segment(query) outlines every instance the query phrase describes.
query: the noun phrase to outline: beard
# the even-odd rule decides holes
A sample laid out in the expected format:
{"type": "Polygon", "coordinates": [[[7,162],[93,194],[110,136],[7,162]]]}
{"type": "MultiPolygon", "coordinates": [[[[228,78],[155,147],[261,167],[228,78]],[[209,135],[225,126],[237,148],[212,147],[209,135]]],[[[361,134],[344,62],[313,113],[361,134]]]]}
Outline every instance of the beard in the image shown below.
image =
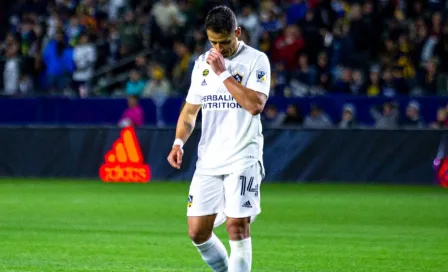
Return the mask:
{"type": "Polygon", "coordinates": [[[228,58],[232,56],[237,52],[238,48],[238,43],[235,44],[228,49],[224,51],[221,53],[224,58],[228,58]]]}

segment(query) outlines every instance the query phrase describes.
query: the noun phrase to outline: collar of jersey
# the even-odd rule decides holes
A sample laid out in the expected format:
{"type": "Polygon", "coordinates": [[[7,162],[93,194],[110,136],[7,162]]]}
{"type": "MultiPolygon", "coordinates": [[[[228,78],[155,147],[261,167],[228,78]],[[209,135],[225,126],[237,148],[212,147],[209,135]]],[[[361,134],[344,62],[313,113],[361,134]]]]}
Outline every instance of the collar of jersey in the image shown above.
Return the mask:
{"type": "Polygon", "coordinates": [[[237,51],[230,57],[226,59],[231,60],[234,58],[240,53],[242,49],[245,44],[244,41],[238,41],[238,47],[237,51]]]}

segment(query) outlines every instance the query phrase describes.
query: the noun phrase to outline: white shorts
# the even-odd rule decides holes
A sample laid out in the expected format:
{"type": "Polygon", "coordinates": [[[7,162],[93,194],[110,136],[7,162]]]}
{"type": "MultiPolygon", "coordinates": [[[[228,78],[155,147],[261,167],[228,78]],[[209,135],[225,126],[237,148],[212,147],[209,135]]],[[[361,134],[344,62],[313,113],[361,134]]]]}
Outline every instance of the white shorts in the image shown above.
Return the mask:
{"type": "Polygon", "coordinates": [[[194,174],[193,179],[190,186],[187,209],[187,216],[201,216],[217,214],[215,221],[214,228],[225,222],[227,217],[236,218],[242,218],[251,217],[251,223],[255,220],[256,216],[261,212],[260,201],[260,188],[263,177],[263,171],[259,162],[254,165],[239,172],[226,175],[213,176],[194,174]]]}

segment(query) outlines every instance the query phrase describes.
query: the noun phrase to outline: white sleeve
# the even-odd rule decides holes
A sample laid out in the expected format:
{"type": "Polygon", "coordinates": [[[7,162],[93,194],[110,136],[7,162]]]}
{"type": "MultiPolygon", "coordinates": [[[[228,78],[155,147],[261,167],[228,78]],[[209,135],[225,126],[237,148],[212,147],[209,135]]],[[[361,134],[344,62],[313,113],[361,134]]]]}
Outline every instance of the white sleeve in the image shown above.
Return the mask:
{"type": "Polygon", "coordinates": [[[199,93],[200,88],[200,84],[199,82],[200,80],[198,74],[199,76],[199,61],[197,60],[192,71],[190,87],[185,101],[191,104],[198,105],[202,104],[201,101],[201,97],[199,93]]]}
{"type": "Polygon", "coordinates": [[[252,70],[249,76],[246,87],[255,91],[260,92],[268,96],[269,96],[270,87],[271,83],[271,69],[270,64],[268,58],[265,53],[258,57],[252,70]]]}

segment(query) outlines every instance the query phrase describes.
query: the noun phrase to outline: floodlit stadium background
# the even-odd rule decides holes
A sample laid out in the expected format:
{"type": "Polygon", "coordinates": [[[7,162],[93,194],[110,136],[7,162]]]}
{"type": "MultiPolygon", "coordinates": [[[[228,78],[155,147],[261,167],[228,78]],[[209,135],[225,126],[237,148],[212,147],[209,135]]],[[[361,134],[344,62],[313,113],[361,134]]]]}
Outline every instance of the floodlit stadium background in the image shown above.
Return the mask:
{"type": "MultiPolygon", "coordinates": [[[[166,158],[174,139],[174,127],[190,83],[191,70],[195,59],[210,47],[203,28],[206,12],[218,3],[228,5],[234,10],[243,29],[242,41],[268,54],[272,68],[271,95],[262,116],[265,140],[264,159],[268,177],[261,188],[263,212],[252,227],[253,247],[253,271],[317,271],[334,272],[445,271],[448,253],[447,204],[448,169],[446,136],[448,106],[448,1],[387,1],[297,0],[285,1],[170,1],[95,0],[19,0],[0,3],[0,271],[208,271],[188,238],[185,217],[189,181],[194,171],[200,129],[196,129],[186,146],[182,170],[169,168],[166,158]],[[147,183],[105,183],[100,180],[100,169],[120,137],[120,132],[130,121],[137,124],[136,135],[143,162],[132,166],[136,171],[150,167],[151,180],[147,183]],[[139,110],[129,113],[127,101],[138,96],[139,110]]],[[[228,246],[225,230],[222,226],[216,233],[228,246]]]]}

